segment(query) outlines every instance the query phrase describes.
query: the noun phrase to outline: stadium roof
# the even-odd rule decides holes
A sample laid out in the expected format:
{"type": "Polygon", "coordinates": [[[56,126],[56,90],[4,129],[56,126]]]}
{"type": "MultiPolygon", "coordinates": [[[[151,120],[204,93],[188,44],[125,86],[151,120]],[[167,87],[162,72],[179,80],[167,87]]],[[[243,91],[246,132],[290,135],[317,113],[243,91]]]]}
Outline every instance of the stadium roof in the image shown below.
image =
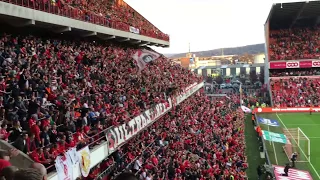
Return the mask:
{"type": "Polygon", "coordinates": [[[277,29],[281,29],[299,27],[312,27],[317,25],[320,24],[320,1],[303,1],[305,2],[283,3],[279,3],[273,4],[268,17],[269,25],[270,29],[272,30],[277,29]]]}

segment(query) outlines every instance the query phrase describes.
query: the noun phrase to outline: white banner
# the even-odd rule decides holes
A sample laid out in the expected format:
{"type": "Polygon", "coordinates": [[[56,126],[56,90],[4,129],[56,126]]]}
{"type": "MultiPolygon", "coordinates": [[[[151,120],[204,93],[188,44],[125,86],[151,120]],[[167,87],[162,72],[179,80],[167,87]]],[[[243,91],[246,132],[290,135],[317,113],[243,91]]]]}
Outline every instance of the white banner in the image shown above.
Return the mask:
{"type": "Polygon", "coordinates": [[[129,31],[136,34],[140,34],[139,29],[131,26],[129,27],[129,31]]]}
{"type": "Polygon", "coordinates": [[[242,111],[246,113],[251,113],[253,111],[251,109],[245,106],[241,106],[242,111]]]}
{"type": "Polygon", "coordinates": [[[78,151],[78,156],[80,160],[80,168],[82,175],[82,176],[87,177],[89,175],[91,167],[91,164],[90,151],[88,146],[78,151]]]}
{"type": "Polygon", "coordinates": [[[65,153],[70,157],[70,158],[73,164],[74,165],[78,163],[79,161],[78,153],[77,152],[75,147],[74,147],[70,149],[65,153]]]}
{"type": "Polygon", "coordinates": [[[55,165],[59,180],[73,180],[73,167],[71,159],[68,155],[64,155],[66,156],[58,156],[55,161],[55,165]]]}

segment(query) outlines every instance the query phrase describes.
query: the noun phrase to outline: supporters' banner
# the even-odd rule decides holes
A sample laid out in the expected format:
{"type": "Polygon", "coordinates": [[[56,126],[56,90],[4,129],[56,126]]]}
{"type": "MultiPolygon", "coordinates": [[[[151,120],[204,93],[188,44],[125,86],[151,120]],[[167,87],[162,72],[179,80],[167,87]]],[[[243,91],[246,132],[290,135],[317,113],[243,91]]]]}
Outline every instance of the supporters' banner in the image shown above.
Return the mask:
{"type": "Polygon", "coordinates": [[[170,98],[169,98],[167,103],[161,103],[150,109],[146,111],[140,115],[131,120],[127,123],[121,125],[117,127],[112,127],[107,130],[106,137],[108,141],[108,148],[109,154],[110,154],[116,150],[117,148],[123,144],[129,139],[141,131],[141,130],[150,125],[158,118],[164,114],[169,110],[172,108],[172,103],[170,98]]]}
{"type": "Polygon", "coordinates": [[[80,160],[80,168],[82,176],[87,177],[89,175],[91,167],[91,164],[90,151],[88,146],[86,146],[86,147],[78,151],[78,156],[80,160]]]}
{"type": "MultiPolygon", "coordinates": [[[[309,107],[293,108],[271,108],[265,107],[267,108],[258,108],[254,109],[254,112],[263,113],[268,113],[285,112],[310,112],[311,110],[309,107]]],[[[320,111],[320,107],[313,107],[312,109],[313,112],[318,112],[320,111]]]]}
{"type": "Polygon", "coordinates": [[[264,139],[268,141],[276,142],[280,143],[287,144],[287,137],[283,134],[275,133],[268,131],[262,130],[263,136],[264,139]]]}
{"type": "Polygon", "coordinates": [[[242,111],[246,113],[251,113],[253,111],[251,109],[245,106],[241,106],[242,111]]]}
{"type": "Polygon", "coordinates": [[[55,161],[55,165],[59,180],[73,180],[73,167],[71,158],[67,155],[63,156],[58,156],[55,161]]]}
{"type": "Polygon", "coordinates": [[[70,149],[65,153],[70,157],[70,158],[73,165],[77,164],[79,162],[79,158],[78,153],[75,147],[70,149]]]}
{"type": "Polygon", "coordinates": [[[292,61],[293,60],[285,61],[276,61],[272,62],[272,60],[269,64],[270,69],[278,69],[295,68],[305,68],[320,67],[320,60],[314,59],[310,59],[310,60],[292,61]]]}
{"type": "Polygon", "coordinates": [[[154,61],[160,57],[160,54],[159,54],[155,52],[144,49],[141,49],[137,50],[135,54],[131,57],[136,61],[136,63],[141,71],[142,70],[147,66],[148,62],[149,63],[153,61],[154,61]]]}
{"type": "Polygon", "coordinates": [[[264,118],[260,117],[257,117],[258,122],[261,124],[265,124],[271,126],[279,126],[279,122],[277,120],[264,118]]]}
{"type": "Polygon", "coordinates": [[[297,169],[290,168],[288,174],[290,176],[282,176],[283,173],[284,175],[284,167],[280,166],[273,165],[274,170],[274,174],[276,178],[276,180],[313,180],[309,172],[297,169]]]}
{"type": "Polygon", "coordinates": [[[139,29],[131,26],[129,27],[129,31],[136,34],[140,34],[139,29]]]}
{"type": "Polygon", "coordinates": [[[187,87],[183,93],[182,93],[172,101],[171,98],[168,98],[168,102],[162,103],[161,103],[150,109],[146,111],[140,115],[131,120],[127,123],[121,125],[117,127],[112,127],[107,130],[106,134],[106,138],[108,142],[108,150],[109,154],[113,153],[114,151],[132,137],[140,132],[145,128],[153,123],[160,117],[166,113],[173,107],[173,103],[176,105],[180,104],[183,101],[203,87],[204,83],[202,82],[198,84],[196,83],[187,87]]]}
{"type": "Polygon", "coordinates": [[[198,84],[196,83],[195,83],[192,85],[191,85],[184,90],[183,93],[182,93],[178,96],[176,97],[177,101],[177,104],[179,104],[186,99],[191,95],[197,91],[204,86],[204,83],[203,82],[198,84]]]}

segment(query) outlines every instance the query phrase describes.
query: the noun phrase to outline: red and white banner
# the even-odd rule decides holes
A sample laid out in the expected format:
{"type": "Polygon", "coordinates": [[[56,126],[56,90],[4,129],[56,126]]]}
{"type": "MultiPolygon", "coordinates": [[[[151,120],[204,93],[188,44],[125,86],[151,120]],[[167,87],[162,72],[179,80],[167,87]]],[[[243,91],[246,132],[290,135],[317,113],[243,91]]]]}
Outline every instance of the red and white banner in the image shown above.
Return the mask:
{"type": "Polygon", "coordinates": [[[311,110],[315,112],[316,112],[320,111],[320,107],[313,107],[312,109],[309,107],[300,107],[296,108],[256,108],[255,107],[254,112],[263,113],[268,113],[285,112],[310,112],[311,110]]]}
{"type": "Polygon", "coordinates": [[[65,156],[58,156],[55,161],[55,165],[59,180],[73,180],[73,167],[71,158],[67,155],[63,155],[65,156]]]}
{"type": "Polygon", "coordinates": [[[88,146],[86,146],[86,147],[78,151],[78,156],[80,160],[80,168],[82,176],[87,177],[89,175],[91,167],[91,164],[90,151],[88,146]]]}
{"type": "Polygon", "coordinates": [[[291,168],[289,169],[288,176],[283,176],[280,174],[284,174],[284,167],[280,166],[273,165],[274,169],[274,173],[276,178],[276,180],[313,180],[309,172],[307,171],[300,170],[291,168]]]}
{"type": "Polygon", "coordinates": [[[291,61],[271,61],[269,64],[269,68],[272,69],[278,69],[295,68],[305,68],[320,67],[320,60],[307,60],[295,61],[289,60],[291,61]]]}
{"type": "Polygon", "coordinates": [[[159,54],[155,52],[144,49],[140,49],[138,50],[137,50],[135,54],[131,57],[136,61],[136,63],[138,66],[140,70],[140,71],[144,69],[147,65],[149,63],[153,61],[154,61],[160,57],[160,54],[159,54]]]}

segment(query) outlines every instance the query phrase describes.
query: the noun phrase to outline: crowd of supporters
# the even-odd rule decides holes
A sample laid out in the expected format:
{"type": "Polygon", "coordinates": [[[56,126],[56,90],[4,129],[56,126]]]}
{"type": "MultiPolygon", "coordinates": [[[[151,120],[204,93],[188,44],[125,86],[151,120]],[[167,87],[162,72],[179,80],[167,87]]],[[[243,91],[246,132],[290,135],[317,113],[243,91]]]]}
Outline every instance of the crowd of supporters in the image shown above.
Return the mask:
{"type": "Polygon", "coordinates": [[[202,93],[197,93],[183,102],[161,118],[154,124],[114,153],[99,166],[91,171],[89,179],[101,178],[110,179],[120,173],[127,170],[131,171],[137,175],[140,179],[152,179],[156,180],[173,179],[177,180],[181,179],[200,180],[215,178],[216,179],[225,180],[232,177],[238,180],[245,179],[245,171],[248,166],[245,155],[244,126],[244,113],[238,108],[239,104],[239,96],[232,96],[228,98],[210,100],[202,93]]]}
{"type": "Polygon", "coordinates": [[[281,107],[316,107],[320,105],[318,100],[320,96],[320,78],[314,77],[316,78],[310,76],[320,75],[320,68],[303,68],[299,69],[276,69],[270,70],[270,77],[274,77],[270,79],[270,82],[272,99],[274,106],[281,107]],[[291,76],[293,77],[286,77],[291,76]]]}
{"type": "Polygon", "coordinates": [[[319,36],[319,27],[312,27],[310,28],[296,28],[288,29],[274,30],[270,31],[270,38],[269,40],[270,46],[269,48],[270,60],[286,60],[309,59],[319,59],[320,55],[320,51],[319,36]]]}
{"type": "Polygon", "coordinates": [[[273,102],[274,106],[281,107],[317,107],[320,105],[319,101],[320,93],[320,78],[315,78],[295,77],[290,78],[286,78],[272,79],[270,81],[272,97],[273,102]]]}
{"type": "Polygon", "coordinates": [[[136,52],[136,48],[90,41],[70,41],[58,39],[49,39],[32,36],[1,34],[0,39],[0,111],[1,123],[0,138],[11,143],[20,150],[30,155],[34,161],[48,165],[52,164],[55,157],[71,147],[82,147],[98,138],[92,136],[113,125],[118,125],[126,122],[157,103],[162,102],[168,97],[180,92],[193,83],[202,81],[200,77],[162,57],[149,63],[141,72],[131,57],[136,52]]]}
{"type": "Polygon", "coordinates": [[[7,2],[29,7],[34,9],[56,14],[80,20],[117,29],[130,32],[130,26],[139,30],[133,33],[137,33],[163,40],[169,41],[169,36],[163,33],[136,11],[128,5],[122,0],[117,0],[113,1],[105,0],[96,1],[88,0],[83,0],[79,1],[75,0],[67,0],[45,1],[23,0],[22,1],[16,0],[1,0],[7,2]]]}
{"type": "Polygon", "coordinates": [[[274,69],[270,70],[270,77],[275,77],[292,76],[309,76],[320,75],[320,68],[302,68],[300,69],[274,69]]]}

